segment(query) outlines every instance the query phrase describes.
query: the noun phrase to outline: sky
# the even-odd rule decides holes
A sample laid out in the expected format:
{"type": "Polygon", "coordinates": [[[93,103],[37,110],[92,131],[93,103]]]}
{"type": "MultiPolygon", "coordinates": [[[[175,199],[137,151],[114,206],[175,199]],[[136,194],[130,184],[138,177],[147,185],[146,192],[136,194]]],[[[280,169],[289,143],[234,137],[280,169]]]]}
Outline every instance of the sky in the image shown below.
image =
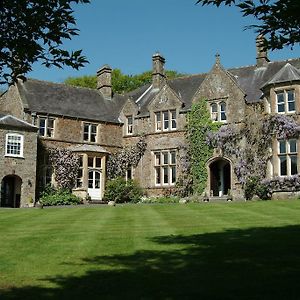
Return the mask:
{"type": "MultiPolygon", "coordinates": [[[[37,64],[33,65],[33,70],[27,77],[56,82],[62,82],[68,77],[74,77],[86,75],[94,75],[99,68],[105,64],[109,65],[113,68],[118,68],[125,74],[137,74],[152,69],[152,55],[158,51],[166,58],[166,69],[175,70],[181,73],[194,74],[208,72],[214,64],[216,52],[220,54],[221,62],[225,68],[237,67],[255,64],[256,55],[255,42],[256,33],[251,29],[245,31],[245,26],[253,24],[254,20],[250,17],[243,17],[236,7],[215,7],[195,5],[196,0],[91,0],[91,4],[82,4],[74,6],[77,27],[80,31],[79,35],[70,41],[66,41],[63,46],[68,50],[75,50],[82,49],[89,62],[86,66],[78,71],[70,68],[58,69],[53,67],[49,69],[37,64]]],[[[298,46],[292,50],[288,48],[269,52],[269,57],[272,61],[300,57],[300,47],[298,46]]]]}

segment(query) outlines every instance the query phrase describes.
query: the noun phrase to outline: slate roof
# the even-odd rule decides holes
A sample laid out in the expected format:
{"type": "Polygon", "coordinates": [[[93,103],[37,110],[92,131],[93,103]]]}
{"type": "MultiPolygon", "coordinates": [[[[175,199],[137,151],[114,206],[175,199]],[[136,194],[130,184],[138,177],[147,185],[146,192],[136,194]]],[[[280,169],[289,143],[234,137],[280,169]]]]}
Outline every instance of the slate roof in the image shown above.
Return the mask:
{"type": "MultiPolygon", "coordinates": [[[[257,67],[256,65],[227,69],[228,75],[232,77],[246,94],[246,101],[249,103],[259,102],[261,98],[262,94],[261,88],[271,79],[287,64],[289,64],[288,72],[284,69],[278,75],[276,83],[280,81],[288,81],[292,78],[294,79],[300,77],[300,58],[296,59],[293,59],[282,61],[269,62],[265,67],[257,67]]],[[[197,75],[188,76],[166,81],[169,85],[177,94],[184,104],[184,110],[189,110],[194,95],[207,75],[208,74],[199,74],[197,75]]],[[[156,94],[150,89],[141,100],[140,98],[150,85],[146,85],[130,93],[130,95],[139,107],[142,115],[146,115],[148,105],[156,94]]]]}
{"type": "Polygon", "coordinates": [[[18,128],[29,131],[37,131],[38,129],[37,127],[30,124],[13,116],[5,114],[1,114],[0,112],[0,127],[7,127],[18,128]]]}
{"type": "Polygon", "coordinates": [[[289,63],[286,63],[272,78],[263,85],[263,87],[274,84],[287,82],[300,81],[300,71],[289,63]]]}
{"type": "Polygon", "coordinates": [[[112,100],[105,99],[97,90],[70,86],[63,84],[54,83],[43,81],[29,79],[24,82],[18,82],[18,87],[20,95],[28,109],[32,112],[63,116],[96,121],[102,121],[106,122],[119,123],[118,117],[121,109],[126,99],[123,95],[115,95],[112,100]]]}

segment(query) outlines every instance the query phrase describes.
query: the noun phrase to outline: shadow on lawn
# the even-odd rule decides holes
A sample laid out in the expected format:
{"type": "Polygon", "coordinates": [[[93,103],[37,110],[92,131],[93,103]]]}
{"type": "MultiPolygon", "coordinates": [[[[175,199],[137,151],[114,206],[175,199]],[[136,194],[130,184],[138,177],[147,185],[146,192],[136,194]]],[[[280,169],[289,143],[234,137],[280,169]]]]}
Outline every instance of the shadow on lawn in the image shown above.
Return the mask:
{"type": "Polygon", "coordinates": [[[300,226],[289,226],[277,228],[258,228],[243,230],[230,230],[223,232],[186,236],[165,236],[153,238],[154,243],[169,245],[176,245],[181,250],[155,251],[139,251],[131,255],[97,256],[91,259],[83,259],[82,264],[90,265],[90,270],[82,277],[59,277],[42,279],[57,284],[57,288],[44,288],[32,286],[7,290],[2,294],[1,299],[274,299],[300,299],[299,283],[300,275],[300,226]],[[101,266],[109,266],[111,270],[101,270],[101,266]]]}

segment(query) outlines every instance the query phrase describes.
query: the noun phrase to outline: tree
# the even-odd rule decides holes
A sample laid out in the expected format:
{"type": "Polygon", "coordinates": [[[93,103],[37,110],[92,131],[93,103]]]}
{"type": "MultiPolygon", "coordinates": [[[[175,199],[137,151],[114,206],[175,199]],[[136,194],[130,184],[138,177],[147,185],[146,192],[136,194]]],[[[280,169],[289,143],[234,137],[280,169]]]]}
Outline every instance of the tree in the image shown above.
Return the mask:
{"type": "Polygon", "coordinates": [[[222,4],[230,6],[233,5],[239,8],[243,14],[243,16],[253,16],[258,21],[258,25],[251,25],[246,28],[254,28],[257,33],[266,37],[265,47],[272,50],[277,49],[281,49],[285,46],[293,47],[296,44],[300,43],[300,0],[199,0],[195,3],[205,5],[214,5],[218,7],[222,4]]]}
{"type": "Polygon", "coordinates": [[[89,0],[2,0],[0,7],[0,84],[12,84],[19,78],[26,78],[23,76],[32,70],[32,64],[38,61],[47,67],[54,66],[61,68],[65,65],[77,69],[83,66],[87,61],[80,50],[69,52],[61,47],[64,39],[70,39],[79,33],[76,27],[76,21],[73,15],[74,11],[71,5],[82,3],[89,3],[89,0]]]}
{"type": "MultiPolygon", "coordinates": [[[[112,72],[112,88],[114,92],[119,94],[129,92],[143,85],[151,82],[152,78],[152,71],[147,71],[140,74],[134,75],[128,75],[124,74],[118,69],[114,69],[112,72]]],[[[96,76],[91,75],[89,76],[73,77],[69,77],[63,82],[66,84],[75,86],[84,87],[95,89],[97,84],[97,80],[96,76]]],[[[166,75],[168,79],[172,79],[185,75],[177,72],[178,71],[167,70],[166,75]]]]}

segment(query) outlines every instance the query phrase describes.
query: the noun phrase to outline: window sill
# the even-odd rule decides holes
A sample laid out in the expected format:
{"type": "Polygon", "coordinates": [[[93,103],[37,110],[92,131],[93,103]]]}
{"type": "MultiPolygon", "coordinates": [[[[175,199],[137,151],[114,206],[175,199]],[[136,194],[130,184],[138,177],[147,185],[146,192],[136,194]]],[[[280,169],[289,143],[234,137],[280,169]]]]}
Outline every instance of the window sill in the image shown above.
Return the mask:
{"type": "Polygon", "coordinates": [[[24,156],[17,155],[5,154],[5,156],[3,157],[10,158],[14,158],[25,159],[24,156]]]}

